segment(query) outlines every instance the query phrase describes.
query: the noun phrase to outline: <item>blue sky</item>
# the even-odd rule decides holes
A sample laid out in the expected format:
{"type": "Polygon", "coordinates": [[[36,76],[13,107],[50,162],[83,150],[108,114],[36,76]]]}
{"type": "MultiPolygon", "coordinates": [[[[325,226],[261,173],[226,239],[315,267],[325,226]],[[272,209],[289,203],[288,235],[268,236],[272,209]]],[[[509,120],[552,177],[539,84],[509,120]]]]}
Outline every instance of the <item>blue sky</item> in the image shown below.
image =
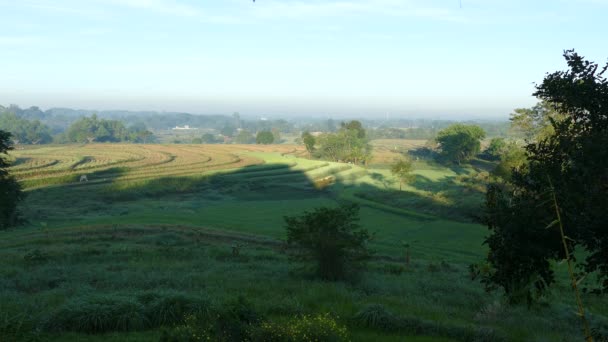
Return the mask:
{"type": "Polygon", "coordinates": [[[564,49],[574,48],[589,59],[604,63],[608,57],[608,0],[462,0],[462,9],[458,0],[258,0],[254,3],[249,0],[0,0],[0,104],[36,105],[46,108],[55,106],[97,109],[157,110],[228,114],[237,111],[244,115],[384,116],[449,117],[507,117],[513,108],[530,106],[536,101],[530,95],[534,90],[533,82],[540,82],[546,72],[566,69],[561,55],[564,49]]]}

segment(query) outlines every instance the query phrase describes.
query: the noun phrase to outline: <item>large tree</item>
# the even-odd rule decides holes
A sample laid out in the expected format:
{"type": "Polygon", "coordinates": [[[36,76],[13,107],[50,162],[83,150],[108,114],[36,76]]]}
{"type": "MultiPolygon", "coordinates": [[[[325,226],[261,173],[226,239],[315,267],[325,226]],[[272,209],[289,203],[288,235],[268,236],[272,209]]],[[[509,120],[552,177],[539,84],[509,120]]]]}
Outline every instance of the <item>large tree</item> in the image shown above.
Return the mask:
{"type": "Polygon", "coordinates": [[[553,133],[531,142],[525,148],[528,161],[526,166],[513,170],[511,183],[491,185],[487,193],[487,210],[485,221],[492,233],[486,241],[490,249],[487,260],[489,268],[483,279],[488,285],[502,287],[511,298],[523,292],[529,299],[531,290],[541,290],[554,281],[552,262],[566,259],[566,250],[582,249],[584,258],[579,264],[584,272],[595,272],[601,282],[596,292],[608,291],[608,232],[605,214],[608,207],[608,148],[608,92],[608,81],[603,75],[608,67],[599,68],[597,64],[588,61],[570,49],[563,54],[570,70],[555,72],[547,75],[534,94],[560,115],[549,119],[553,133]],[[566,238],[560,239],[560,225],[566,238]]]}
{"type": "Polygon", "coordinates": [[[274,136],[272,132],[268,131],[261,131],[257,133],[256,138],[256,143],[259,144],[272,144],[274,141],[274,136]]]}
{"type": "Polygon", "coordinates": [[[485,132],[480,127],[475,125],[454,124],[438,132],[436,140],[440,145],[441,152],[441,156],[448,161],[458,163],[459,165],[463,162],[468,161],[480,151],[480,140],[485,137],[485,132]]]}
{"type": "Polygon", "coordinates": [[[17,203],[24,197],[19,184],[12,176],[10,176],[7,169],[9,165],[7,158],[8,151],[12,149],[11,138],[11,133],[0,130],[0,230],[16,225],[18,218],[17,203]]]}
{"type": "Polygon", "coordinates": [[[315,154],[318,158],[336,161],[359,163],[365,163],[370,159],[371,153],[371,146],[365,137],[365,131],[359,121],[353,121],[342,124],[340,130],[334,133],[326,133],[316,138],[316,142],[318,146],[315,151],[315,154]]]}

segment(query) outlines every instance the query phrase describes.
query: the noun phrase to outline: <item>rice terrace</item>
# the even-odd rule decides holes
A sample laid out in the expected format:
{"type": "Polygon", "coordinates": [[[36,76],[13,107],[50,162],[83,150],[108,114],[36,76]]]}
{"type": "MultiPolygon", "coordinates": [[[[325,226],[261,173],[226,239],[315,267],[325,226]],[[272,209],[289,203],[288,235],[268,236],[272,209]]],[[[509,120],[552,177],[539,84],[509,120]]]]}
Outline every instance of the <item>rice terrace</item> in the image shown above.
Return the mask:
{"type": "MultiPolygon", "coordinates": [[[[263,315],[283,320],[303,315],[331,314],[340,326],[347,326],[353,340],[436,341],[559,340],[566,336],[577,336],[576,322],[557,318],[568,316],[569,295],[560,299],[564,304],[536,308],[531,315],[525,309],[502,306],[498,297],[485,294],[482,287],[468,278],[467,265],[480,259],[486,251],[481,245],[487,229],[451,212],[449,203],[457,198],[469,198],[473,210],[481,205],[479,193],[468,180],[486,171],[476,167],[450,169],[420,158],[415,164],[416,181],[407,186],[408,195],[402,204],[379,195],[395,193],[398,186],[383,163],[395,156],[395,140],[379,141],[369,167],[308,159],[305,148],[295,145],[168,145],[94,144],[27,147],[13,152],[13,172],[27,192],[25,208],[29,229],[2,234],[2,324],[26,328],[28,324],[46,324],[43,340],[95,340],[91,333],[107,333],[98,338],[141,341],[158,338],[165,323],[179,322],[195,306],[213,299],[214,305],[229,306],[242,295],[263,315]],[[375,233],[371,266],[357,283],[331,284],[296,274],[285,253],[284,217],[322,205],[334,205],[342,200],[361,204],[361,224],[375,233]],[[167,305],[149,319],[139,311],[147,297],[162,298],[156,305],[167,305]],[[106,317],[113,304],[128,310],[115,318],[106,317]],[[411,262],[405,263],[406,242],[410,244],[411,262]],[[397,328],[397,320],[406,322],[405,328],[397,328]],[[434,187],[445,189],[438,197],[434,187]]],[[[598,301],[591,304],[593,312],[606,312],[606,302],[598,301]]],[[[425,141],[411,141],[411,147],[421,146],[425,141]]]]}

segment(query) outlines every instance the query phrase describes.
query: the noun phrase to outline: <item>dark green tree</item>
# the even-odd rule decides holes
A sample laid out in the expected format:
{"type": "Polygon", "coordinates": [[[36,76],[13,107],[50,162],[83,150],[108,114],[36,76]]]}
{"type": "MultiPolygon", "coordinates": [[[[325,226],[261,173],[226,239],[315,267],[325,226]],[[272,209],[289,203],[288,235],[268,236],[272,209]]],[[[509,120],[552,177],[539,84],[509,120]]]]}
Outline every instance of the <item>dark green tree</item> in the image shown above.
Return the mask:
{"type": "Polygon", "coordinates": [[[304,144],[310,156],[315,150],[315,145],[316,141],[315,137],[308,132],[303,132],[302,135],[302,141],[304,144]]]}
{"type": "Polygon", "coordinates": [[[568,239],[565,244],[569,250],[584,249],[584,260],[578,264],[583,271],[596,273],[602,285],[595,292],[608,291],[608,232],[605,215],[608,204],[608,149],[604,148],[608,143],[608,82],[603,75],[608,67],[599,68],[597,64],[588,61],[570,49],[563,54],[570,70],[555,72],[547,75],[534,94],[560,115],[549,119],[554,133],[529,143],[525,148],[528,161],[525,167],[513,170],[511,183],[503,185],[494,184],[489,187],[486,198],[486,213],[484,220],[492,234],[485,240],[490,250],[487,261],[489,267],[482,280],[489,285],[503,288],[510,297],[522,292],[529,294],[529,289],[541,290],[554,281],[552,262],[566,259],[564,244],[556,227],[556,203],[559,203],[560,223],[568,239]]]}
{"type": "Polygon", "coordinates": [[[256,143],[259,144],[272,144],[274,141],[274,136],[272,132],[268,131],[261,131],[257,133],[256,138],[256,143]]]}
{"type": "Polygon", "coordinates": [[[508,145],[504,138],[492,138],[489,144],[484,153],[485,158],[492,160],[499,160],[503,154],[507,151],[508,145]]]}
{"type": "Polygon", "coordinates": [[[440,145],[441,155],[445,160],[460,164],[469,160],[480,151],[480,140],[485,137],[485,132],[480,127],[475,125],[454,124],[438,132],[436,140],[440,145]]]}
{"type": "Polygon", "coordinates": [[[208,144],[212,144],[217,142],[217,140],[213,134],[209,133],[204,133],[201,138],[203,143],[208,144]]]}
{"type": "Polygon", "coordinates": [[[8,151],[12,149],[11,133],[0,130],[0,230],[6,229],[15,225],[18,221],[18,212],[17,208],[18,202],[22,200],[24,196],[19,183],[9,174],[7,169],[9,165],[7,158],[8,151]]]}
{"type": "Polygon", "coordinates": [[[343,205],[336,208],[321,207],[299,216],[289,216],[285,218],[287,233],[287,243],[296,249],[295,258],[305,260],[314,260],[317,265],[317,274],[321,279],[333,281],[340,280],[356,275],[354,272],[361,270],[362,264],[370,255],[367,244],[372,238],[367,230],[361,228],[358,224],[358,217],[359,207],[355,205],[343,205]]]}

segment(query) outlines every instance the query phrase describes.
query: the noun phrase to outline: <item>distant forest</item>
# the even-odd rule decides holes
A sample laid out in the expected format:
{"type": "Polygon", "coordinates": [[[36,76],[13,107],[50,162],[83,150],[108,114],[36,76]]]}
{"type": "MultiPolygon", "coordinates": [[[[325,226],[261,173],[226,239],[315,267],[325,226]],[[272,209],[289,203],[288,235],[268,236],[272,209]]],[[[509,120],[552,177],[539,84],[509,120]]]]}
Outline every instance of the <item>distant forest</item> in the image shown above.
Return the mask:
{"type": "MultiPolygon", "coordinates": [[[[127,111],[120,110],[106,111],[80,110],[65,108],[54,108],[43,110],[35,106],[23,109],[16,105],[5,107],[0,104],[0,128],[10,132],[15,144],[79,143],[94,142],[117,142],[150,143],[159,142],[158,137],[174,128],[187,126],[197,128],[200,136],[183,142],[194,143],[256,143],[255,134],[261,132],[272,132],[275,136],[274,143],[282,143],[281,135],[299,136],[303,132],[335,132],[340,128],[341,120],[316,118],[266,119],[244,119],[237,113],[230,115],[199,115],[175,112],[127,111]]],[[[367,139],[433,139],[439,131],[456,122],[452,120],[408,119],[359,119],[367,128],[367,139]]],[[[486,133],[488,137],[507,137],[516,134],[510,131],[510,121],[477,120],[462,123],[479,125],[486,133]]]]}

